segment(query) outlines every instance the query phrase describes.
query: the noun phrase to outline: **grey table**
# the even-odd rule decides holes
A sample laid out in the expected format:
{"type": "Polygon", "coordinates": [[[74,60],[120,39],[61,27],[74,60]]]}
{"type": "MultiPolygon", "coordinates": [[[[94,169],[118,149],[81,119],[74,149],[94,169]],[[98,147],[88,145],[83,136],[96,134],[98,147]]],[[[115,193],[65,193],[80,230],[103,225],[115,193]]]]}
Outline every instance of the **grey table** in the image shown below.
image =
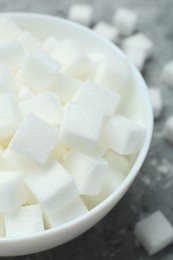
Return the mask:
{"type": "MultiPolygon", "coordinates": [[[[121,0],[117,1],[113,0],[82,0],[76,2],[93,4],[94,10],[94,22],[103,20],[111,23],[111,18],[116,8],[122,6],[131,8],[137,11],[140,17],[138,28],[155,42],[154,54],[152,59],[147,63],[143,74],[148,85],[162,88],[164,100],[164,109],[162,117],[159,121],[155,123],[154,134],[150,150],[147,158],[141,170],[141,173],[125,196],[119,203],[106,217],[90,230],[81,236],[66,244],[51,250],[41,253],[29,256],[19,257],[17,259],[38,259],[89,260],[87,259],[96,260],[116,260],[147,260],[151,259],[160,260],[173,260],[173,247],[172,245],[153,257],[149,257],[142,247],[140,247],[136,244],[133,233],[135,223],[141,218],[153,212],[158,209],[162,210],[169,220],[173,223],[173,146],[165,142],[162,137],[162,131],[165,120],[169,115],[173,114],[173,90],[161,83],[161,74],[162,66],[168,61],[173,58],[173,0],[121,0]]],[[[69,6],[77,1],[71,0],[20,0],[16,1],[12,0],[0,0],[0,12],[8,11],[33,12],[45,13],[58,16],[66,17],[69,6]]]]}

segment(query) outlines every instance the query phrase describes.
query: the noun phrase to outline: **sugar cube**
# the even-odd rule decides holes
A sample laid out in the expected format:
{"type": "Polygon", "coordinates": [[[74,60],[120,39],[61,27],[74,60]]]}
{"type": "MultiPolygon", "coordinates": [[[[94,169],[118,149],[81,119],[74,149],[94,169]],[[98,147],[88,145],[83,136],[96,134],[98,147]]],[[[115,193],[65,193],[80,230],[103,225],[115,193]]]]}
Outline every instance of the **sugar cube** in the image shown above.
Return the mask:
{"type": "Polygon", "coordinates": [[[130,168],[130,165],[128,159],[124,156],[122,156],[110,150],[105,154],[104,159],[108,161],[109,165],[113,168],[114,168],[118,171],[126,175],[128,172],[130,168]]]}
{"type": "Polygon", "coordinates": [[[85,151],[90,151],[95,148],[96,145],[100,135],[102,124],[103,118],[101,114],[97,111],[95,111],[92,109],[83,105],[75,103],[71,103],[67,105],[64,113],[64,117],[61,125],[60,132],[60,136],[61,140],[66,146],[74,148],[85,151]]]}
{"type": "Polygon", "coordinates": [[[50,91],[51,91],[57,95],[62,103],[67,103],[71,101],[73,97],[79,89],[82,83],[82,82],[78,80],[64,74],[64,73],[61,73],[57,74],[57,77],[53,85],[51,86],[50,91]]]}
{"type": "Polygon", "coordinates": [[[38,93],[47,90],[49,86],[53,83],[60,68],[60,64],[56,61],[51,58],[50,56],[38,49],[38,50],[33,51],[28,57],[22,65],[19,71],[17,76],[20,83],[24,85],[30,89],[35,93],[38,93]]]}
{"type": "Polygon", "coordinates": [[[94,31],[104,37],[109,40],[117,43],[118,41],[119,35],[117,29],[113,26],[107,23],[103,22],[98,22],[93,28],[94,31]]]}
{"type": "Polygon", "coordinates": [[[129,64],[127,59],[123,57],[118,56],[116,57],[108,57],[103,61],[100,64],[97,69],[95,77],[95,82],[100,85],[104,87],[110,88],[113,91],[117,92],[121,91],[121,90],[128,80],[130,75],[130,71],[129,64]]]}
{"type": "Polygon", "coordinates": [[[97,195],[99,192],[106,177],[106,171],[108,167],[108,163],[103,159],[99,158],[95,158],[81,153],[80,152],[70,151],[66,156],[64,162],[64,166],[73,177],[76,183],[78,188],[81,195],[97,195]]]}
{"type": "Polygon", "coordinates": [[[60,124],[62,116],[62,113],[60,105],[58,100],[54,94],[50,92],[44,92],[42,93],[37,95],[33,97],[28,99],[21,102],[19,106],[22,114],[25,118],[26,117],[31,113],[39,117],[49,123],[56,126],[60,124]]]}
{"type": "Polygon", "coordinates": [[[34,50],[35,49],[39,48],[41,45],[41,43],[34,35],[27,31],[23,31],[18,38],[18,40],[22,45],[26,54],[28,54],[34,50]]]}
{"type": "Polygon", "coordinates": [[[10,70],[12,73],[16,73],[17,70],[21,64],[24,60],[25,59],[25,55],[23,47],[20,42],[15,41],[17,42],[1,43],[0,44],[0,59],[1,63],[5,64],[10,70]]]}
{"type": "Polygon", "coordinates": [[[76,198],[75,198],[68,204],[63,208],[55,212],[50,214],[44,213],[46,223],[49,228],[58,226],[69,222],[79,217],[88,212],[88,211],[85,205],[78,195],[78,197],[76,198]]]}
{"type": "Polygon", "coordinates": [[[18,93],[18,98],[21,100],[25,100],[34,96],[34,93],[28,88],[24,86],[20,86],[18,93]]]}
{"type": "Polygon", "coordinates": [[[11,41],[16,39],[17,37],[21,32],[21,30],[15,22],[10,19],[5,18],[1,18],[0,21],[0,43],[3,43],[11,41]]]}
{"type": "Polygon", "coordinates": [[[124,40],[122,46],[123,50],[134,49],[139,51],[139,50],[143,52],[145,56],[145,59],[149,58],[152,55],[153,49],[154,46],[152,41],[145,35],[141,33],[137,33],[137,34],[130,36],[124,40]]]}
{"type": "Polygon", "coordinates": [[[43,207],[48,213],[51,212],[53,213],[60,209],[64,207],[77,196],[79,196],[79,193],[75,183],[72,177],[62,166],[62,165],[57,162],[51,162],[39,168],[27,175],[24,180],[27,186],[36,199],[43,207]]]}
{"type": "Polygon", "coordinates": [[[17,84],[14,77],[13,77],[8,69],[9,68],[2,64],[0,64],[0,94],[5,93],[7,93],[15,95],[16,93],[17,88],[17,84]]]}
{"type": "Polygon", "coordinates": [[[113,115],[120,101],[121,96],[112,91],[108,89],[104,88],[99,85],[98,85],[91,81],[87,80],[81,87],[76,94],[73,99],[73,101],[82,105],[84,105],[90,108],[99,112],[104,116],[109,116],[113,115]]]}
{"type": "Polygon", "coordinates": [[[21,121],[21,117],[17,102],[11,95],[7,94],[4,94],[0,95],[0,140],[11,138],[15,133],[21,121]]]}
{"type": "Polygon", "coordinates": [[[5,231],[4,217],[4,216],[1,212],[0,214],[0,237],[4,237],[6,232],[5,231]]]}
{"type": "Polygon", "coordinates": [[[121,8],[119,8],[116,12],[113,18],[113,21],[115,25],[118,30],[119,33],[123,36],[128,36],[133,33],[136,29],[137,25],[138,17],[137,13],[129,9],[121,8]]]}
{"type": "Polygon", "coordinates": [[[146,59],[146,57],[145,53],[141,50],[140,50],[133,48],[128,48],[130,49],[126,49],[125,52],[128,57],[139,70],[142,71],[144,67],[146,59]]]}
{"type": "Polygon", "coordinates": [[[108,118],[103,127],[103,130],[101,135],[101,139],[104,144],[107,145],[108,148],[121,155],[129,155],[139,151],[144,141],[145,135],[145,129],[144,127],[125,117],[120,115],[116,115],[109,118],[108,118]]]}
{"type": "Polygon", "coordinates": [[[0,174],[0,212],[12,212],[16,210],[22,205],[26,202],[27,198],[27,192],[23,182],[22,181],[21,176],[18,172],[12,171],[1,171],[0,174]]]}
{"type": "Polygon", "coordinates": [[[160,211],[157,211],[152,214],[146,218],[140,221],[136,224],[135,230],[135,234],[141,243],[150,255],[156,254],[158,252],[173,242],[173,228],[171,224],[166,218],[160,211]]]}
{"type": "Polygon", "coordinates": [[[36,116],[30,113],[22,123],[14,136],[11,141],[9,145],[9,149],[22,155],[28,158],[33,160],[38,163],[42,164],[46,162],[48,158],[50,153],[54,147],[57,141],[58,131],[55,127],[49,124],[43,120],[36,116]]]}
{"type": "Polygon", "coordinates": [[[79,23],[86,26],[90,26],[92,22],[93,11],[91,6],[90,5],[82,4],[73,4],[70,8],[68,12],[68,19],[70,19],[71,20],[79,23]]]}
{"type": "Polygon", "coordinates": [[[161,91],[157,88],[149,88],[149,90],[148,88],[149,92],[151,103],[153,109],[154,119],[156,119],[160,118],[162,112],[163,106],[162,98],[161,93],[161,91]]]}
{"type": "Polygon", "coordinates": [[[43,221],[42,212],[41,208],[39,204],[35,204],[35,205],[24,206],[20,208],[16,211],[12,213],[5,214],[5,222],[6,236],[8,237],[12,237],[27,236],[35,234],[44,230],[44,226],[43,221]]]}
{"type": "Polygon", "coordinates": [[[167,119],[165,123],[164,128],[163,134],[165,139],[171,143],[173,144],[173,115],[168,118],[167,119]]]}
{"type": "Polygon", "coordinates": [[[58,47],[60,43],[58,39],[51,35],[50,36],[46,38],[42,45],[43,50],[49,54],[51,54],[54,49],[58,47]]]}
{"type": "Polygon", "coordinates": [[[172,60],[164,66],[162,76],[164,82],[168,84],[168,85],[173,87],[173,60],[172,60]]]}

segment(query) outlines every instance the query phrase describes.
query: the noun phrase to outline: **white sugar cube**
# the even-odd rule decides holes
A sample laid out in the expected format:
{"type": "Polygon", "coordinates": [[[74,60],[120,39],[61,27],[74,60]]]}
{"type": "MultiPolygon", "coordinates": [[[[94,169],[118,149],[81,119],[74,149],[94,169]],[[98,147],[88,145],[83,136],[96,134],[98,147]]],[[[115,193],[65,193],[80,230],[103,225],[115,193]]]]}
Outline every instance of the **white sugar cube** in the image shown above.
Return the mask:
{"type": "Polygon", "coordinates": [[[146,218],[140,221],[136,224],[135,230],[135,234],[141,243],[150,255],[156,254],[158,252],[163,249],[171,243],[173,242],[173,228],[171,224],[166,218],[160,211],[156,211],[156,212],[152,214],[146,218]]]}
{"type": "Polygon", "coordinates": [[[100,194],[98,194],[94,196],[90,196],[86,197],[91,201],[92,204],[96,206],[97,205],[103,201],[113,192],[118,188],[125,178],[125,174],[124,174],[117,169],[116,167],[112,167],[112,165],[109,165],[109,167],[106,173],[106,177],[104,182],[99,193],[100,194]]]}
{"type": "Polygon", "coordinates": [[[141,33],[137,33],[137,34],[131,36],[127,38],[123,41],[122,47],[125,51],[129,49],[134,49],[138,51],[142,51],[144,53],[145,57],[145,59],[149,58],[152,54],[154,45],[153,44],[153,43],[148,37],[141,33]]]}
{"type": "Polygon", "coordinates": [[[165,139],[171,143],[173,144],[173,116],[171,116],[168,118],[167,119],[164,126],[164,132],[163,134],[165,139]]]}
{"type": "Polygon", "coordinates": [[[164,82],[168,84],[168,85],[173,87],[173,60],[171,61],[167,64],[165,65],[163,69],[163,73],[162,77],[164,82]]]}
{"type": "Polygon", "coordinates": [[[4,216],[1,212],[0,214],[0,237],[4,237],[6,232],[5,231],[4,217],[4,216]]]}
{"type": "Polygon", "coordinates": [[[34,35],[27,31],[23,31],[18,38],[18,40],[22,45],[26,54],[28,54],[34,50],[35,49],[39,48],[41,45],[41,43],[34,35]]]}
{"type": "Polygon", "coordinates": [[[110,150],[105,154],[104,159],[108,161],[110,166],[114,169],[114,167],[118,171],[124,174],[127,174],[130,168],[130,166],[129,162],[127,158],[116,153],[110,150]]]}
{"type": "Polygon", "coordinates": [[[95,158],[81,153],[79,152],[71,151],[66,155],[64,163],[64,166],[73,177],[76,183],[78,188],[81,195],[96,195],[99,193],[104,181],[105,181],[106,175],[106,171],[108,167],[108,163],[103,159],[99,158],[95,158]]]}
{"type": "Polygon", "coordinates": [[[125,52],[128,57],[137,68],[141,71],[143,70],[146,59],[146,55],[145,54],[142,50],[134,49],[136,48],[130,48],[126,50],[125,51],[125,52]]]}
{"type": "Polygon", "coordinates": [[[108,89],[102,87],[98,85],[93,82],[88,80],[84,83],[76,94],[73,99],[73,101],[82,105],[84,105],[97,111],[104,116],[109,116],[113,115],[120,101],[121,96],[112,91],[108,89]]]}
{"type": "Polygon", "coordinates": [[[18,92],[18,98],[21,100],[25,100],[29,98],[32,98],[34,95],[34,93],[28,88],[24,86],[21,86],[18,92]]]}
{"type": "Polygon", "coordinates": [[[118,56],[116,57],[108,57],[103,61],[100,64],[97,69],[95,78],[95,82],[100,85],[104,87],[110,88],[111,90],[116,92],[120,91],[128,80],[130,75],[130,73],[129,64],[127,59],[123,57],[118,56]]]}
{"type": "Polygon", "coordinates": [[[55,79],[58,72],[60,68],[60,64],[54,60],[49,56],[45,53],[40,50],[36,50],[31,53],[31,54],[25,61],[21,67],[17,76],[20,83],[24,85],[30,89],[35,93],[38,93],[47,90],[48,88],[55,79]]]}
{"type": "Polygon", "coordinates": [[[58,100],[54,94],[50,92],[43,92],[43,93],[28,99],[21,102],[20,103],[19,108],[20,106],[21,114],[25,117],[26,117],[31,113],[39,117],[49,123],[56,126],[60,124],[62,116],[62,113],[60,105],[58,100]]]}
{"type": "Polygon", "coordinates": [[[103,127],[103,130],[101,135],[101,139],[102,141],[108,148],[121,155],[129,155],[139,151],[144,141],[146,132],[144,127],[125,117],[120,115],[118,115],[108,118],[103,127]]]}
{"type": "Polygon", "coordinates": [[[5,93],[13,94],[15,95],[17,87],[17,84],[15,80],[6,66],[2,64],[0,64],[0,94],[5,93]]]}
{"type": "Polygon", "coordinates": [[[71,20],[79,23],[86,26],[90,26],[92,22],[93,12],[92,7],[90,5],[82,4],[73,4],[70,8],[68,12],[68,19],[70,19],[71,20]]]}
{"type": "Polygon", "coordinates": [[[20,43],[16,41],[17,42],[1,43],[0,46],[0,59],[1,63],[5,64],[10,70],[12,73],[16,73],[17,70],[24,60],[25,59],[25,55],[23,47],[20,43]]]}
{"type": "Polygon", "coordinates": [[[26,157],[27,158],[31,159],[38,163],[42,164],[46,162],[50,153],[54,147],[57,141],[58,130],[53,126],[44,121],[38,117],[32,114],[30,114],[22,123],[21,125],[12,139],[9,145],[9,149],[22,155],[26,157]]]}
{"type": "Polygon", "coordinates": [[[59,43],[58,39],[51,35],[52,36],[50,36],[47,38],[45,40],[42,45],[43,50],[48,53],[51,54],[54,49],[58,47],[59,47],[60,41],[59,43]]]}
{"type": "Polygon", "coordinates": [[[16,210],[22,205],[26,202],[27,198],[27,194],[26,189],[23,182],[22,181],[21,176],[18,172],[12,171],[1,171],[0,174],[0,212],[12,212],[16,210]]]}
{"type": "Polygon", "coordinates": [[[0,42],[2,42],[2,43],[11,41],[17,38],[17,36],[21,33],[21,29],[18,26],[18,25],[13,22],[15,21],[9,20],[11,19],[1,18],[0,21],[0,42]]]}
{"type": "Polygon", "coordinates": [[[52,212],[52,213],[64,207],[77,196],[79,195],[76,185],[72,177],[62,166],[62,165],[57,162],[52,162],[46,165],[45,165],[39,169],[36,170],[27,175],[24,180],[27,186],[31,192],[37,200],[43,207],[46,211],[47,213],[52,212]]]}
{"type": "Polygon", "coordinates": [[[15,133],[21,121],[21,117],[17,102],[11,95],[7,94],[3,94],[1,95],[0,96],[0,140],[5,139],[11,138],[15,133]]]}
{"type": "Polygon", "coordinates": [[[92,70],[92,66],[91,62],[89,58],[83,50],[78,47],[77,44],[70,40],[67,40],[62,42],[60,46],[53,51],[51,56],[61,64],[62,64],[62,68],[61,71],[66,74],[79,80],[86,80],[89,76],[92,70]]]}
{"type": "Polygon", "coordinates": [[[44,230],[44,226],[43,221],[42,212],[41,208],[39,204],[35,204],[35,205],[24,206],[17,210],[16,212],[5,214],[5,222],[6,236],[8,237],[12,237],[27,236],[35,234],[44,230]]]}
{"type": "Polygon", "coordinates": [[[118,41],[119,35],[117,29],[113,26],[107,23],[103,22],[98,22],[93,28],[94,31],[104,37],[109,40],[117,43],[118,41]]]}
{"type": "Polygon", "coordinates": [[[45,214],[45,221],[47,224],[47,225],[49,228],[58,226],[69,222],[70,221],[74,220],[79,217],[88,212],[88,211],[85,205],[81,199],[79,198],[81,197],[78,197],[74,199],[68,204],[63,208],[57,211],[52,214],[46,214],[46,211],[45,214]]]}
{"type": "Polygon", "coordinates": [[[137,25],[138,17],[137,13],[129,9],[121,8],[119,8],[116,12],[113,18],[113,21],[115,25],[118,30],[119,33],[123,36],[128,36],[133,33],[136,29],[137,25]]]}
{"type": "Polygon", "coordinates": [[[60,132],[61,140],[66,146],[79,149],[79,150],[90,151],[95,148],[96,145],[100,135],[102,124],[103,119],[99,112],[95,111],[92,109],[88,107],[75,103],[70,103],[65,109],[63,121],[61,125],[60,132]]]}
{"type": "Polygon", "coordinates": [[[154,119],[158,119],[161,115],[163,107],[163,103],[162,99],[161,92],[158,88],[149,88],[149,92],[151,103],[153,109],[154,119]]]}
{"type": "Polygon", "coordinates": [[[62,103],[67,103],[71,101],[73,97],[76,93],[80,87],[82,83],[82,82],[78,80],[66,75],[62,73],[59,73],[53,85],[51,86],[50,91],[51,91],[57,95],[62,103]]]}

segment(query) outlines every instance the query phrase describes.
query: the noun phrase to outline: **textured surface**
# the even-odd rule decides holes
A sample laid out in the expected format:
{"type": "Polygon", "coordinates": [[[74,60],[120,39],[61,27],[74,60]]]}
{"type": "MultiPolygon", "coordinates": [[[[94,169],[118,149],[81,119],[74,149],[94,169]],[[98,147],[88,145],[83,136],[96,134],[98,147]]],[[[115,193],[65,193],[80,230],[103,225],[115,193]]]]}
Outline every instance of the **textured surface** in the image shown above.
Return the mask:
{"type": "MultiPolygon", "coordinates": [[[[153,212],[158,209],[162,210],[168,219],[173,223],[173,205],[172,201],[173,191],[173,160],[172,162],[173,147],[165,142],[162,138],[162,131],[165,120],[173,111],[173,91],[161,83],[161,74],[162,66],[173,57],[173,50],[172,46],[173,38],[173,20],[172,16],[173,4],[173,0],[121,0],[117,1],[113,0],[82,0],[76,2],[93,4],[95,12],[94,18],[94,22],[103,20],[109,23],[116,8],[120,6],[129,7],[133,9],[139,13],[140,17],[138,28],[155,42],[154,55],[152,59],[147,64],[144,71],[144,76],[149,86],[161,86],[164,98],[164,109],[162,117],[155,125],[155,129],[151,148],[147,158],[141,170],[141,173],[125,196],[115,208],[100,222],[89,231],[70,242],[64,245],[49,251],[30,256],[15,258],[16,259],[24,259],[28,260],[33,259],[44,259],[83,260],[87,259],[96,260],[100,260],[104,259],[109,260],[151,260],[173,260],[173,248],[170,246],[156,256],[149,257],[143,248],[136,246],[135,240],[133,234],[135,223],[141,218],[153,212]]],[[[20,0],[16,1],[10,0],[0,0],[0,11],[20,11],[46,13],[66,17],[69,6],[76,1],[72,0],[20,0]]]]}

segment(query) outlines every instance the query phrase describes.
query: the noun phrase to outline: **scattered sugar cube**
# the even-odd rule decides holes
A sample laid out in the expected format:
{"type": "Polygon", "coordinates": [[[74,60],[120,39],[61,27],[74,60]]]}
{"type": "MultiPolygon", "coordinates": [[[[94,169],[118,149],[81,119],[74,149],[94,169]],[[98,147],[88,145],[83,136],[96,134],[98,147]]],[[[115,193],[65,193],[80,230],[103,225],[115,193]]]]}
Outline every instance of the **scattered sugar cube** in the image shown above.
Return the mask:
{"type": "Polygon", "coordinates": [[[108,57],[103,61],[100,64],[97,69],[95,78],[95,82],[100,85],[104,87],[110,88],[112,91],[119,92],[123,87],[128,80],[130,75],[130,70],[128,61],[126,58],[117,56],[118,57],[112,58],[114,57],[108,57]]]}
{"type": "Polygon", "coordinates": [[[47,37],[43,43],[42,47],[44,51],[50,54],[51,54],[53,50],[59,46],[60,42],[59,43],[58,39],[51,35],[50,37],[49,35],[48,39],[47,37]]]}
{"type": "Polygon", "coordinates": [[[173,144],[173,116],[169,116],[171,117],[167,118],[166,122],[164,126],[164,131],[163,135],[164,133],[164,138],[168,141],[173,144]]]}
{"type": "Polygon", "coordinates": [[[88,211],[85,205],[81,199],[79,198],[81,197],[78,197],[74,199],[62,209],[58,210],[52,214],[46,214],[46,211],[44,215],[45,217],[45,221],[47,224],[47,225],[49,228],[58,226],[69,222],[79,217],[88,212],[88,211]]]}
{"type": "Polygon", "coordinates": [[[98,85],[93,82],[88,80],[81,87],[74,97],[73,100],[75,102],[93,109],[99,112],[104,116],[109,116],[113,115],[120,101],[121,96],[117,94],[108,89],[102,87],[98,85]]]}
{"type": "Polygon", "coordinates": [[[59,73],[53,85],[51,86],[50,91],[51,91],[57,95],[62,103],[67,103],[71,101],[73,97],[79,89],[82,83],[82,82],[78,80],[66,75],[62,73],[59,73]]]}
{"type": "Polygon", "coordinates": [[[14,94],[15,96],[16,92],[17,86],[15,79],[11,74],[7,67],[5,65],[1,64],[0,65],[0,94],[5,93],[14,94]]]}
{"type": "Polygon", "coordinates": [[[142,71],[144,67],[146,59],[145,53],[141,50],[138,50],[134,48],[130,48],[126,50],[125,51],[125,52],[128,57],[139,70],[142,71]]]}
{"type": "Polygon", "coordinates": [[[123,41],[122,46],[123,50],[127,51],[127,50],[131,49],[144,52],[145,58],[145,59],[149,58],[152,54],[154,46],[153,43],[148,37],[141,33],[137,33],[137,34],[131,36],[127,38],[123,41]]]}
{"type": "Polygon", "coordinates": [[[160,118],[162,112],[163,106],[162,98],[161,93],[161,91],[157,88],[149,88],[148,91],[149,89],[149,93],[152,106],[153,109],[154,119],[156,119],[160,118]]]}
{"type": "Polygon", "coordinates": [[[112,166],[112,168],[118,169],[116,170],[126,175],[128,172],[130,168],[129,162],[127,158],[116,153],[110,150],[105,154],[104,159],[108,161],[110,166],[112,166]]]}
{"type": "Polygon", "coordinates": [[[25,59],[25,55],[23,47],[20,42],[15,41],[17,42],[1,43],[0,46],[0,59],[1,63],[2,63],[8,67],[12,73],[16,73],[17,70],[21,64],[24,60],[25,59]]]}
{"type": "Polygon", "coordinates": [[[103,22],[98,22],[93,28],[94,31],[104,37],[109,40],[117,43],[118,41],[119,35],[117,29],[113,26],[107,23],[103,22]]]}
{"type": "Polygon", "coordinates": [[[173,60],[171,61],[167,64],[164,66],[163,71],[163,76],[162,74],[163,80],[164,82],[173,87],[173,60]]]}
{"type": "Polygon", "coordinates": [[[21,177],[19,173],[14,171],[1,171],[0,174],[0,212],[12,212],[16,210],[22,205],[26,202],[27,198],[27,194],[26,189],[23,182],[22,183],[21,177]]]}
{"type": "Polygon", "coordinates": [[[81,153],[79,152],[71,151],[66,155],[64,163],[64,166],[73,177],[76,183],[78,188],[81,195],[97,195],[99,192],[106,177],[106,171],[108,167],[108,163],[103,159],[99,158],[95,158],[81,153]]]}
{"type": "Polygon", "coordinates": [[[88,56],[77,46],[77,44],[72,41],[68,40],[62,42],[60,46],[53,51],[51,56],[61,64],[62,66],[61,72],[65,73],[66,74],[79,80],[86,80],[89,76],[91,72],[92,65],[90,60],[88,56]]]}
{"type": "Polygon", "coordinates": [[[21,121],[21,117],[17,102],[11,95],[7,94],[4,94],[0,95],[0,140],[11,138],[15,133],[21,121]]]}
{"type": "Polygon", "coordinates": [[[36,50],[31,53],[31,54],[25,61],[21,67],[19,71],[17,76],[20,83],[24,85],[30,89],[35,93],[38,93],[47,90],[49,86],[53,83],[60,68],[60,64],[54,60],[49,56],[45,53],[40,50],[36,50]]]}
{"type": "Polygon", "coordinates": [[[70,8],[68,12],[68,19],[70,19],[71,20],[79,23],[86,26],[90,26],[92,22],[93,12],[92,7],[90,5],[82,4],[73,4],[70,8]]]}
{"type": "Polygon", "coordinates": [[[3,43],[11,41],[16,39],[19,34],[21,33],[21,29],[19,28],[17,24],[13,23],[15,22],[9,19],[3,18],[1,18],[0,21],[0,43],[3,43]]]}
{"type": "Polygon", "coordinates": [[[28,158],[33,160],[38,163],[42,164],[46,162],[48,158],[50,153],[54,147],[57,141],[58,130],[53,126],[44,121],[38,117],[32,114],[30,114],[22,123],[21,125],[12,139],[9,145],[9,149],[22,155],[28,158]]]}
{"type": "Polygon", "coordinates": [[[160,211],[156,211],[156,212],[152,214],[146,218],[140,221],[136,224],[135,230],[135,234],[141,243],[150,255],[156,254],[158,252],[167,246],[172,242],[173,242],[173,228],[171,224],[166,218],[160,211]]]}
{"type": "Polygon", "coordinates": [[[53,213],[60,209],[64,207],[76,197],[80,195],[78,191],[75,183],[72,177],[62,166],[62,165],[57,162],[52,162],[36,170],[27,175],[24,180],[27,186],[36,199],[43,207],[47,213],[53,213]]]}
{"type": "Polygon", "coordinates": [[[18,38],[18,40],[22,45],[26,54],[28,54],[34,50],[35,49],[39,48],[41,45],[41,43],[34,35],[27,31],[23,31],[18,38]]]}
{"type": "Polygon", "coordinates": [[[103,118],[100,113],[88,107],[75,103],[71,103],[67,105],[67,106],[64,113],[64,117],[61,126],[60,130],[60,134],[61,140],[66,146],[86,151],[90,151],[95,148],[96,145],[100,135],[103,118]]]}
{"type": "Polygon", "coordinates": [[[29,98],[32,98],[34,95],[34,93],[28,88],[24,86],[21,86],[19,90],[18,97],[20,100],[25,100],[29,98]]]}
{"type": "Polygon", "coordinates": [[[119,33],[123,36],[128,36],[133,33],[136,29],[137,25],[138,17],[137,13],[131,10],[123,8],[119,8],[116,12],[113,18],[113,21],[115,25],[118,30],[119,33]]]}
{"type": "Polygon", "coordinates": [[[103,127],[103,130],[101,135],[101,139],[102,141],[108,148],[121,155],[129,155],[139,151],[144,141],[145,135],[145,129],[144,127],[125,117],[120,115],[115,115],[115,116],[108,118],[103,127]]]}
{"type": "Polygon", "coordinates": [[[4,220],[4,216],[1,212],[0,215],[0,237],[4,237],[6,232],[5,231],[5,225],[4,220]]]}
{"type": "Polygon", "coordinates": [[[44,226],[43,221],[42,212],[41,208],[39,204],[35,204],[35,205],[24,206],[17,210],[16,212],[5,214],[5,222],[6,236],[9,237],[13,237],[26,236],[35,234],[44,230],[44,226]]]}
{"type": "Polygon", "coordinates": [[[116,167],[112,167],[112,165],[109,165],[109,167],[106,173],[106,177],[104,182],[100,190],[99,194],[98,194],[94,196],[87,196],[87,197],[91,202],[95,207],[103,201],[117,189],[124,180],[125,178],[125,174],[124,174],[117,169],[116,167]]]}
{"type": "Polygon", "coordinates": [[[56,126],[60,124],[62,116],[62,113],[60,105],[58,100],[54,94],[50,92],[43,92],[43,93],[28,99],[21,102],[20,103],[19,108],[20,106],[21,114],[25,117],[26,117],[31,113],[39,117],[49,123],[56,126]]]}

